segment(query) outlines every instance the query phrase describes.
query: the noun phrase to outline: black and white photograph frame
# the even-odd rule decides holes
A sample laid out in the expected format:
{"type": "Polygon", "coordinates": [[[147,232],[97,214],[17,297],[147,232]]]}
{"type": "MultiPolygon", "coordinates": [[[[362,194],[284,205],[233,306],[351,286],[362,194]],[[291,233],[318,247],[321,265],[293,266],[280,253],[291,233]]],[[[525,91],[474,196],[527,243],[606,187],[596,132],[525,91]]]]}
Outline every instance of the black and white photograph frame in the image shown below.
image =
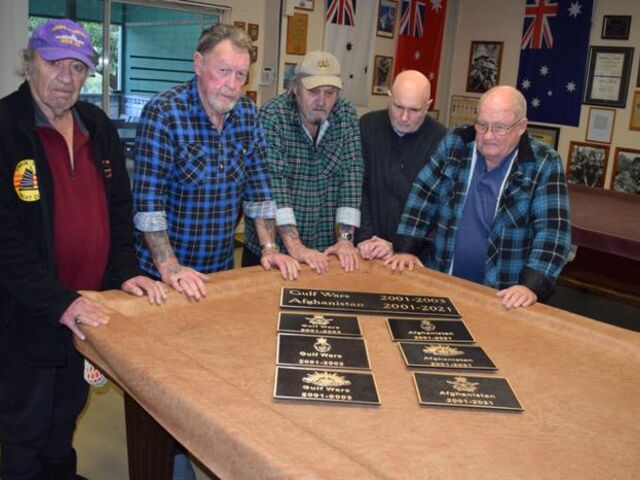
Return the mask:
{"type": "Polygon", "coordinates": [[[571,141],[567,158],[567,173],[566,177],[568,183],[600,188],[604,187],[604,180],[606,175],[609,152],[609,146],[598,144],[571,141]]]}
{"type": "Polygon", "coordinates": [[[603,20],[601,37],[602,39],[621,40],[628,40],[629,38],[631,22],[632,17],[628,15],[604,15],[603,20]]]}
{"type": "Polygon", "coordinates": [[[393,57],[389,56],[376,55],[374,59],[374,66],[372,84],[372,95],[387,95],[390,88],[391,80],[393,73],[393,57]]]}
{"type": "Polygon", "coordinates": [[[300,9],[302,10],[313,11],[314,9],[314,0],[295,0],[294,4],[294,8],[300,9]]]}
{"type": "Polygon", "coordinates": [[[502,58],[504,46],[504,42],[492,41],[471,41],[466,87],[466,92],[482,93],[499,84],[502,58]]]}
{"type": "Polygon", "coordinates": [[[584,102],[586,104],[614,107],[625,108],[629,83],[634,48],[630,47],[618,47],[590,46],[588,71],[584,102]]]}
{"type": "Polygon", "coordinates": [[[379,0],[377,19],[376,23],[377,27],[376,31],[376,35],[380,37],[393,38],[394,34],[398,8],[398,4],[397,0],[379,0]]]}
{"type": "Polygon", "coordinates": [[[560,127],[554,127],[530,123],[528,123],[527,128],[527,132],[530,137],[540,141],[546,144],[552,148],[557,151],[559,139],[560,131],[560,127]]]}
{"type": "Polygon", "coordinates": [[[615,191],[632,194],[636,194],[640,195],[640,150],[620,147],[615,149],[614,163],[611,178],[610,189],[615,191]]]}
{"type": "Polygon", "coordinates": [[[611,143],[615,120],[616,110],[611,108],[590,107],[589,112],[587,128],[585,139],[588,142],[611,143]]]}

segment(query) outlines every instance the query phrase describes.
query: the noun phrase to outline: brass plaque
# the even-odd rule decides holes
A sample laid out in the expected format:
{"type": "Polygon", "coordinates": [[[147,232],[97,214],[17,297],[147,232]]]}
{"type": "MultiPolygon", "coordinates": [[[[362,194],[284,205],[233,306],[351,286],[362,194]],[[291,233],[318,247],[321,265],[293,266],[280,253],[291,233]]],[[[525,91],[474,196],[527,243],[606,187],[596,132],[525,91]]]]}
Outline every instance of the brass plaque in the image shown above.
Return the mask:
{"type": "Polygon", "coordinates": [[[399,346],[407,367],[414,367],[440,368],[451,369],[474,369],[497,370],[496,366],[481,347],[477,346],[434,343],[428,343],[406,342],[400,341],[399,346]]]}
{"type": "Polygon", "coordinates": [[[277,363],[281,365],[289,365],[303,367],[370,369],[369,359],[364,339],[360,338],[316,336],[280,333],[278,337],[277,352],[277,363]]]}
{"type": "Polygon", "coordinates": [[[392,338],[395,341],[403,340],[410,341],[448,343],[474,343],[474,339],[462,320],[440,320],[424,319],[420,320],[410,319],[401,319],[389,318],[387,321],[392,338]]]}
{"type": "Polygon", "coordinates": [[[429,373],[413,372],[415,385],[421,405],[474,408],[519,411],[523,409],[506,378],[491,376],[452,375],[429,373]]]}
{"type": "Polygon", "coordinates": [[[357,316],[350,316],[330,314],[319,314],[287,313],[281,312],[279,316],[278,327],[278,331],[295,333],[321,335],[330,335],[361,336],[361,332],[357,316]]]}
{"type": "Polygon", "coordinates": [[[380,401],[375,380],[371,372],[357,372],[341,370],[305,369],[286,367],[276,367],[276,373],[274,393],[274,398],[296,400],[347,403],[353,403],[379,405],[380,401]]]}
{"type": "Polygon", "coordinates": [[[365,313],[379,315],[396,315],[406,317],[452,318],[460,318],[459,314],[449,299],[445,297],[419,296],[413,295],[328,290],[297,288],[283,288],[282,290],[280,306],[284,309],[365,313]]]}

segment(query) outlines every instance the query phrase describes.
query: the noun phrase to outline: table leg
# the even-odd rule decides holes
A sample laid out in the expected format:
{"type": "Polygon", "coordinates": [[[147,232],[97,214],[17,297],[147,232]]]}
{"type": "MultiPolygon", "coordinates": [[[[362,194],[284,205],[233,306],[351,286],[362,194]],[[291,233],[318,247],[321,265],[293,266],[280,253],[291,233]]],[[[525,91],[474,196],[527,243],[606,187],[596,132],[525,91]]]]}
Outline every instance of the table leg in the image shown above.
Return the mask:
{"type": "Polygon", "coordinates": [[[174,455],[176,442],[174,438],[143,409],[138,403],[125,392],[125,412],[129,474],[130,480],[171,480],[172,476],[174,455]]]}

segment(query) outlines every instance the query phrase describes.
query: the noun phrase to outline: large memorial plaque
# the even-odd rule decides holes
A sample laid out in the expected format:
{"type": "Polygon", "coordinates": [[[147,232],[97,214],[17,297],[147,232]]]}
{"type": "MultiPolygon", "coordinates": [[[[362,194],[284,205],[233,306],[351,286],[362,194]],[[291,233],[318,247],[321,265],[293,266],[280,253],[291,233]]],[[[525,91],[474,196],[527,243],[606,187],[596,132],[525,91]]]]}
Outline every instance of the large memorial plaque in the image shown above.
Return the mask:
{"type": "Polygon", "coordinates": [[[413,295],[342,291],[296,288],[282,288],[280,307],[286,309],[349,312],[356,312],[379,315],[394,315],[414,317],[445,318],[460,318],[459,314],[449,299],[445,297],[417,296],[413,295]]]}
{"type": "Polygon", "coordinates": [[[475,369],[496,370],[496,366],[487,355],[481,347],[477,346],[444,344],[438,343],[426,343],[408,342],[400,341],[399,346],[407,367],[414,367],[440,368],[453,369],[475,369]]]}
{"type": "Polygon", "coordinates": [[[359,338],[299,335],[282,333],[278,335],[277,356],[277,363],[283,365],[290,365],[304,367],[339,368],[370,369],[368,354],[364,340],[359,338]]]}
{"type": "Polygon", "coordinates": [[[285,332],[320,335],[332,335],[361,336],[361,332],[357,316],[349,316],[330,314],[309,314],[287,313],[281,312],[279,316],[278,327],[278,331],[285,332]]]}
{"type": "Polygon", "coordinates": [[[315,369],[303,369],[287,367],[276,367],[276,375],[274,393],[274,399],[290,399],[295,400],[369,404],[379,406],[380,402],[374,377],[371,372],[361,372],[315,369]]]}
{"type": "Polygon", "coordinates": [[[413,372],[415,385],[421,405],[507,410],[522,411],[522,407],[506,378],[499,377],[460,375],[452,375],[429,373],[413,372]]]}
{"type": "Polygon", "coordinates": [[[392,339],[396,341],[402,340],[407,341],[449,343],[474,343],[474,339],[462,320],[436,320],[424,319],[420,320],[408,319],[398,319],[390,318],[387,320],[392,339]]]}

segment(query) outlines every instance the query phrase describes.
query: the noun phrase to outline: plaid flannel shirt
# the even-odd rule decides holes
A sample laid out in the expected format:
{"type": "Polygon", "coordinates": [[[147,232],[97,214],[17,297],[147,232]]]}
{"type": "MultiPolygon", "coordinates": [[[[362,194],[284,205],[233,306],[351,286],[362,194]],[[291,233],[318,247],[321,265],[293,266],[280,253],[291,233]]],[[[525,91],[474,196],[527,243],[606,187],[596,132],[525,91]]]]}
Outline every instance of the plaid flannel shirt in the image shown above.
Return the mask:
{"type": "MultiPolygon", "coordinates": [[[[518,152],[499,202],[499,206],[489,237],[489,245],[485,266],[484,284],[499,289],[518,284],[528,286],[543,300],[547,297],[566,262],[570,247],[570,227],[568,194],[561,160],[554,150],[524,134],[518,144],[518,152]]],[[[421,244],[433,233],[432,250],[427,266],[450,274],[456,234],[461,216],[468,184],[476,133],[472,126],[452,132],[444,138],[430,161],[418,175],[408,198],[398,229],[397,251],[417,253],[421,244]]]]}
{"type": "Polygon", "coordinates": [[[266,147],[263,129],[258,121],[256,106],[244,96],[225,118],[223,130],[219,132],[212,124],[202,106],[195,76],[191,81],[162,93],[151,100],[145,107],[141,115],[136,140],[133,196],[136,231],[136,249],[143,269],[152,275],[159,276],[141,233],[166,230],[175,254],[181,264],[205,273],[233,268],[233,234],[242,207],[246,216],[265,218],[275,218],[275,204],[271,199],[265,159],[266,147]]]}
{"type": "MultiPolygon", "coordinates": [[[[363,164],[358,120],[354,106],[346,100],[339,98],[328,117],[328,128],[321,135],[316,145],[303,128],[295,99],[283,94],[261,108],[260,119],[264,126],[267,139],[267,153],[272,192],[277,208],[276,225],[295,224],[303,244],[309,248],[323,250],[337,242],[335,224],[340,223],[356,227],[360,226],[360,208],[362,192],[363,164]]],[[[259,254],[260,248],[253,223],[249,220],[245,225],[245,243],[252,252],[259,254]]],[[[278,238],[279,248],[284,249],[282,241],[278,238]]]]}

